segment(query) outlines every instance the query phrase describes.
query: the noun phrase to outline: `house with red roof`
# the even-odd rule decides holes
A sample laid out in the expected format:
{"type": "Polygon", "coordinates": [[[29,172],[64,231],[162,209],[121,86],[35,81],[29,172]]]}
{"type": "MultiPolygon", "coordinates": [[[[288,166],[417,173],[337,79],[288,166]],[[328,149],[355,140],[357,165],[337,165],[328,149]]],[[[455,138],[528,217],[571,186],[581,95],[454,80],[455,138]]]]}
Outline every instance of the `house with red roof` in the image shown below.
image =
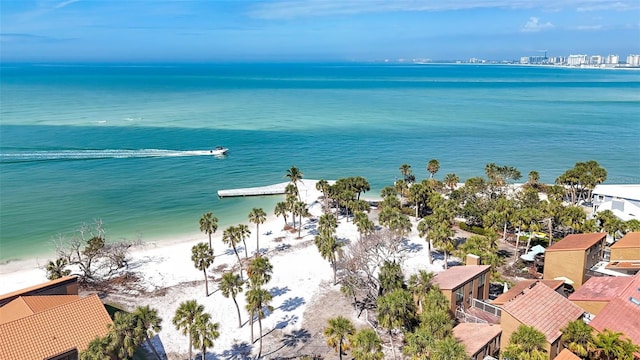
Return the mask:
{"type": "Polygon", "coordinates": [[[562,278],[567,280],[573,287],[577,289],[582,286],[588,278],[587,272],[599,262],[603,259],[604,251],[606,243],[606,233],[590,233],[586,234],[571,234],[549,247],[545,249],[544,274],[543,278],[549,280],[562,278]]]}
{"type": "Polygon", "coordinates": [[[473,299],[483,300],[489,298],[489,286],[490,277],[489,275],[490,265],[464,265],[451,267],[437,274],[433,279],[432,283],[439,286],[440,290],[449,301],[451,314],[455,314],[457,309],[465,310],[471,307],[473,299]]]}
{"type": "Polygon", "coordinates": [[[453,328],[453,336],[460,342],[465,345],[465,350],[468,357],[473,360],[483,360],[488,356],[498,358],[500,349],[500,343],[502,331],[501,327],[495,324],[479,323],[461,323],[453,328]]]}
{"type": "Polygon", "coordinates": [[[546,338],[546,348],[549,359],[553,359],[562,350],[561,341],[561,330],[570,322],[582,318],[584,311],[576,305],[550,287],[540,282],[536,282],[529,288],[524,289],[520,294],[502,305],[501,326],[503,332],[501,339],[501,348],[506,348],[512,335],[520,325],[530,326],[541,332],[546,338]]]}
{"type": "Polygon", "coordinates": [[[0,315],[0,360],[26,359],[65,360],[77,359],[80,353],[85,350],[94,338],[105,336],[112,321],[104,306],[96,294],[82,298],[78,296],[77,277],[66,277],[1,296],[0,315]]]}

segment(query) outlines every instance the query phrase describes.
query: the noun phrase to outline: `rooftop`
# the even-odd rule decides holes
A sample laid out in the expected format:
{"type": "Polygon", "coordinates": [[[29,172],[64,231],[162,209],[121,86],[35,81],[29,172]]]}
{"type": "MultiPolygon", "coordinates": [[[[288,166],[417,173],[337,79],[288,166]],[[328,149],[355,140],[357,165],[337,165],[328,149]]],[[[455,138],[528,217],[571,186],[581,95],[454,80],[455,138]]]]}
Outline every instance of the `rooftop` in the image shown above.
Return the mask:
{"type": "Polygon", "coordinates": [[[597,184],[593,191],[593,195],[602,195],[621,198],[631,200],[640,200],[640,185],[636,184],[611,184],[609,185],[597,184]]]}
{"type": "MultiPolygon", "coordinates": [[[[601,332],[607,329],[625,334],[633,343],[640,344],[640,305],[633,303],[630,298],[617,298],[610,301],[589,324],[598,331],[601,332]]],[[[635,298],[640,301],[640,291],[635,298]]]]}
{"type": "Polygon", "coordinates": [[[561,329],[571,321],[579,319],[582,315],[584,311],[579,307],[549,287],[537,282],[533,287],[524,290],[522,295],[516,297],[502,306],[501,308],[523,324],[533,327],[544,334],[548,342],[552,343],[561,336],[561,329]]]}
{"type": "Polygon", "coordinates": [[[457,266],[449,268],[439,273],[434,277],[433,282],[438,285],[440,289],[447,290],[455,289],[481,274],[488,271],[490,267],[489,265],[466,265],[462,266],[457,266]]]}
{"type": "Polygon", "coordinates": [[[575,250],[585,250],[590,248],[599,242],[606,238],[606,233],[588,233],[586,234],[572,234],[568,235],[561,240],[555,243],[551,246],[546,249],[546,252],[560,251],[575,250]]]}
{"type": "Polygon", "coordinates": [[[630,232],[625,235],[611,246],[612,249],[627,248],[640,248],[640,232],[630,232]]]}
{"type": "Polygon", "coordinates": [[[0,324],[2,324],[34,314],[79,299],[79,296],[75,295],[48,295],[46,296],[21,296],[0,307],[0,324]]]}
{"type": "MultiPolygon", "coordinates": [[[[49,281],[26,288],[18,290],[13,292],[0,295],[0,306],[1,306],[11,301],[20,296],[27,295],[56,295],[61,293],[53,294],[49,292],[53,291],[57,291],[55,289],[63,286],[77,283],[77,276],[67,276],[58,279],[49,281]]],[[[64,290],[67,291],[66,287],[64,290]]]]}
{"type": "Polygon", "coordinates": [[[453,334],[456,339],[464,344],[466,349],[467,355],[472,356],[482,349],[485,345],[497,336],[502,332],[500,325],[477,323],[461,323],[453,328],[453,334]]]}
{"type": "Polygon", "coordinates": [[[574,301],[609,301],[621,295],[621,294],[633,281],[633,277],[592,277],[585,282],[582,286],[569,296],[569,300],[574,301]]]}
{"type": "Polygon", "coordinates": [[[490,303],[494,305],[502,305],[511,300],[517,296],[523,293],[524,290],[534,286],[534,284],[540,282],[545,285],[549,287],[555,291],[564,284],[564,280],[522,280],[517,283],[510,289],[506,292],[500,295],[490,303]]]}
{"type": "Polygon", "coordinates": [[[108,325],[112,322],[104,306],[96,294],[82,298],[18,319],[0,324],[0,354],[7,359],[43,359],[75,349],[80,352],[86,349],[89,343],[97,336],[105,336],[108,331],[108,325]]]}
{"type": "Polygon", "coordinates": [[[554,359],[555,360],[581,360],[581,358],[574,354],[574,353],[567,349],[563,349],[554,359]]]}

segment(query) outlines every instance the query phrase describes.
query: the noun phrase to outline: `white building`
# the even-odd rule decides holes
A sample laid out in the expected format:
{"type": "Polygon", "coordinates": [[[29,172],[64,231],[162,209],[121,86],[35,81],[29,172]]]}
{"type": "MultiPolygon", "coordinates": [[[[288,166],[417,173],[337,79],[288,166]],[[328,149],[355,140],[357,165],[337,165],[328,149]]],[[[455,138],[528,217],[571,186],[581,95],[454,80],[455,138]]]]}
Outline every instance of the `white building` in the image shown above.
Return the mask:
{"type": "Polygon", "coordinates": [[[615,65],[619,64],[619,56],[617,55],[608,55],[605,62],[606,64],[615,65]]]}
{"type": "Polygon", "coordinates": [[[598,184],[593,191],[593,213],[608,210],[612,211],[620,220],[627,221],[633,219],[640,220],[640,184],[618,185],[608,185],[598,184]]]}
{"type": "Polygon", "coordinates": [[[587,55],[572,55],[574,54],[567,56],[567,65],[572,66],[580,66],[586,64],[587,64],[587,55]]]}
{"type": "Polygon", "coordinates": [[[592,55],[589,60],[589,64],[594,65],[599,65],[603,64],[603,59],[601,55],[592,55]]]}
{"type": "Polygon", "coordinates": [[[637,67],[640,66],[640,55],[636,54],[634,54],[627,56],[626,64],[629,66],[637,67]]]}

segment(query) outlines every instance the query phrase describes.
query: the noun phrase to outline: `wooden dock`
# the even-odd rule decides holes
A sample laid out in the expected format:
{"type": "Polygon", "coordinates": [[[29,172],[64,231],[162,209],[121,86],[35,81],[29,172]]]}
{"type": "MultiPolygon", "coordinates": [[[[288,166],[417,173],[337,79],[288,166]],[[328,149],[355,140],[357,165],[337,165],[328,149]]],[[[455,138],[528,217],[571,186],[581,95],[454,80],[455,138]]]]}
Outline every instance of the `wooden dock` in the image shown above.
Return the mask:
{"type": "Polygon", "coordinates": [[[269,195],[273,195],[284,194],[286,186],[291,182],[285,182],[266,186],[258,187],[243,188],[222,190],[218,190],[217,194],[219,198],[229,197],[254,196],[269,195]]]}

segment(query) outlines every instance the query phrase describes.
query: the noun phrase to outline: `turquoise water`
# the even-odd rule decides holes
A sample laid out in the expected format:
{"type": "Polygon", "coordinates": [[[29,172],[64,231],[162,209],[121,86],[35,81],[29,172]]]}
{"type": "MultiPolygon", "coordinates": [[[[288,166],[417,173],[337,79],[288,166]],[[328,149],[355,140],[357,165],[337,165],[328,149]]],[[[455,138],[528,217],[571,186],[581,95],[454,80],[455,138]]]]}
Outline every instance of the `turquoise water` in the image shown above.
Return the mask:
{"type": "Polygon", "coordinates": [[[393,182],[402,163],[411,164],[418,179],[428,176],[425,163],[436,157],[442,165],[437,177],[453,172],[463,179],[484,175],[484,165],[490,162],[518,167],[525,176],[531,170],[539,171],[543,181],[550,182],[576,162],[595,159],[609,171],[607,183],[640,183],[640,72],[504,66],[435,65],[388,65],[246,64],[118,66],[112,65],[42,66],[3,63],[0,76],[0,261],[52,252],[52,239],[58,234],[67,234],[84,222],[102,218],[110,239],[146,240],[198,232],[198,220],[203,212],[214,211],[222,228],[245,220],[252,207],[263,207],[270,212],[279,197],[217,199],[218,189],[265,185],[285,181],[286,168],[299,166],[306,178],[325,179],[360,175],[370,180],[373,194],[393,182]],[[231,148],[229,156],[220,159],[198,153],[220,144],[231,148]]]}

